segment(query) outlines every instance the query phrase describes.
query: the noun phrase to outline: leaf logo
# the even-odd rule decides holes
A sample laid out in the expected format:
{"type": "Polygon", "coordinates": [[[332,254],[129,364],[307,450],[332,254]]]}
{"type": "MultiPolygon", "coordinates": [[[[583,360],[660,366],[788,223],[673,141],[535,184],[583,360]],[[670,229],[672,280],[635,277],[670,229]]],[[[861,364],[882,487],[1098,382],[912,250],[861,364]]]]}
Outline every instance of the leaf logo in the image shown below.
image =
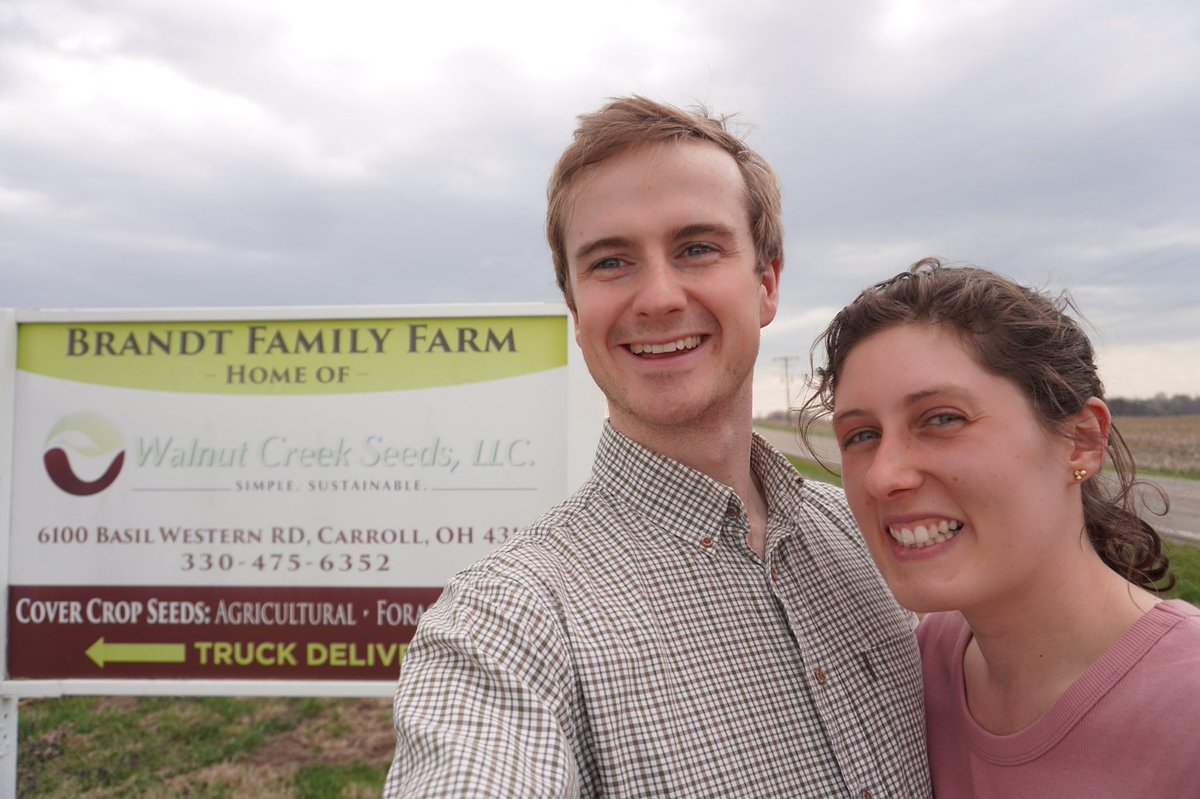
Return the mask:
{"type": "Polygon", "coordinates": [[[46,439],[43,460],[48,475],[57,487],[67,493],[77,496],[89,496],[104,490],[115,481],[123,466],[125,454],[119,431],[109,419],[95,412],[84,411],[66,415],[55,424],[46,439]],[[103,469],[93,467],[92,471],[102,471],[98,478],[88,480],[81,478],[75,468],[98,463],[103,469]],[[69,455],[68,450],[74,451],[75,455],[69,455]],[[112,459],[104,465],[110,455],[112,459]],[[74,459],[76,467],[71,466],[74,459]]]}

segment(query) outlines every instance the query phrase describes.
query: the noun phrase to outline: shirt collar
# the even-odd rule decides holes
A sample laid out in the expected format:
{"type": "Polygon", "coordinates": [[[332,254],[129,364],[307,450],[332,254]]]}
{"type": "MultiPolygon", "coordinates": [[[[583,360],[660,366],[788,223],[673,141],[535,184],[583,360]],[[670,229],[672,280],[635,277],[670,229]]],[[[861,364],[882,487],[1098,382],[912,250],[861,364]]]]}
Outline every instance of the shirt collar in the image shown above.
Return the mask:
{"type": "MultiPolygon", "coordinates": [[[[703,538],[718,538],[727,518],[741,517],[740,528],[746,525],[743,505],[732,488],[674,460],[653,452],[618,432],[606,422],[599,442],[593,476],[610,491],[630,504],[636,513],[690,543],[696,543],[705,548],[703,538]]],[[[799,485],[804,481],[783,455],[755,433],[751,451],[751,468],[761,482],[767,501],[769,514],[795,515],[800,501],[799,485]]]]}
{"type": "Polygon", "coordinates": [[[751,453],[751,469],[761,482],[768,506],[768,514],[778,514],[793,518],[799,513],[802,505],[804,479],[786,457],[758,434],[754,432],[751,453]]]}

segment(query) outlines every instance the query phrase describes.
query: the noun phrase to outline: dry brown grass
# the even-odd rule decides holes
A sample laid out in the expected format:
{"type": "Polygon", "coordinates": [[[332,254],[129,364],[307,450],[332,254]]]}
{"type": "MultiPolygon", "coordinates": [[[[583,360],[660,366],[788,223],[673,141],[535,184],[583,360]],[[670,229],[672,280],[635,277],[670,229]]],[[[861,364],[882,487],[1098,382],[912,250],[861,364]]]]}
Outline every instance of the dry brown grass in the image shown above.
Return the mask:
{"type": "Polygon", "coordinates": [[[391,699],[343,700],[327,704],[320,713],[291,730],[275,737],[246,757],[246,764],[256,767],[282,763],[302,764],[315,761],[333,765],[343,765],[359,762],[386,765],[390,763],[395,743],[393,728],[390,722],[391,699]]]}
{"type": "MultiPolygon", "coordinates": [[[[385,769],[390,762],[395,744],[390,719],[391,700],[385,699],[354,699],[350,700],[331,700],[324,705],[322,711],[293,729],[272,738],[237,763],[221,763],[177,776],[165,785],[169,796],[224,795],[246,799],[292,799],[297,795],[294,780],[298,771],[314,763],[335,766],[364,763],[385,769]]],[[[377,788],[360,785],[346,785],[338,799],[355,799],[378,796],[377,788]]]]}
{"type": "Polygon", "coordinates": [[[1159,470],[1200,476],[1200,415],[1144,417],[1120,417],[1114,421],[1133,454],[1139,470],[1159,470]]]}

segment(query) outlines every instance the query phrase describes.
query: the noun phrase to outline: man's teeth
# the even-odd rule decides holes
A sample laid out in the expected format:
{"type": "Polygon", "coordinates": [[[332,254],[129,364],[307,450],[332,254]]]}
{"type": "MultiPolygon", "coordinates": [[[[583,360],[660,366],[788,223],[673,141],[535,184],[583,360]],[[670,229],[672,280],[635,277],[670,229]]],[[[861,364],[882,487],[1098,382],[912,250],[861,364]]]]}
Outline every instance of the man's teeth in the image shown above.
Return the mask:
{"type": "Polygon", "coordinates": [[[689,336],[676,341],[659,344],[630,344],[630,350],[634,355],[647,354],[660,354],[669,353],[681,350],[689,350],[698,346],[701,341],[701,336],[689,336]]]}
{"type": "Polygon", "coordinates": [[[939,524],[919,525],[911,528],[905,527],[888,526],[888,531],[895,541],[907,548],[921,548],[942,543],[955,536],[962,526],[962,522],[942,520],[939,524]]]}

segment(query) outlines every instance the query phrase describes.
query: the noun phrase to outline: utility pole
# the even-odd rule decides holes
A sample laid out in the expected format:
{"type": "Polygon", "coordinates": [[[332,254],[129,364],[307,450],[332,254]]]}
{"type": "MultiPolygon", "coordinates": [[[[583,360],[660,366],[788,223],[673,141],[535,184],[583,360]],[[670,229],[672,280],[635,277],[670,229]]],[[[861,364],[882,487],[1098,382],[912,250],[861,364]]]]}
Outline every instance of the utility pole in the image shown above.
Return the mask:
{"type": "Polygon", "coordinates": [[[785,414],[790,414],[792,399],[792,395],[790,377],[790,362],[800,360],[800,356],[783,356],[774,358],[773,360],[783,362],[783,366],[785,375],[785,382],[786,400],[784,408],[785,414]]]}

